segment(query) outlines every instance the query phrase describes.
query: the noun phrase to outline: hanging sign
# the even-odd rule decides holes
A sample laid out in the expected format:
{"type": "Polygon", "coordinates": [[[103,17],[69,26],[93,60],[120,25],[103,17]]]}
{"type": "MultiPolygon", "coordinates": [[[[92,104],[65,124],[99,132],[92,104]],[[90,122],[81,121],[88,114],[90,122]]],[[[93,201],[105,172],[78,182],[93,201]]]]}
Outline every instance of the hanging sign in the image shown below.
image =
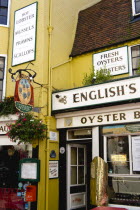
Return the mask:
{"type": "Polygon", "coordinates": [[[22,112],[28,112],[32,111],[34,102],[34,99],[33,88],[28,77],[24,75],[22,75],[20,79],[16,81],[15,92],[14,98],[15,102],[15,105],[18,110],[22,112]]]}
{"type": "Polygon", "coordinates": [[[34,60],[35,60],[35,56],[36,38],[36,28],[37,10],[37,2],[20,9],[15,12],[14,33],[13,44],[13,49],[12,66],[27,62],[34,60]]]}

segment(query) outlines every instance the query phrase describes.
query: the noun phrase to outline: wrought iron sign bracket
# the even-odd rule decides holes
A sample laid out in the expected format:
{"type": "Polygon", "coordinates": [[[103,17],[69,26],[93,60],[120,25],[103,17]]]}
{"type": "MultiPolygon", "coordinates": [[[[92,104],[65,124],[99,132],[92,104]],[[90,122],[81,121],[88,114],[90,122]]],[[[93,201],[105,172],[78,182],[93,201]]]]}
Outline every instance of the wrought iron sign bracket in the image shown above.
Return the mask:
{"type": "Polygon", "coordinates": [[[17,80],[13,77],[16,76],[18,73],[21,78],[23,72],[26,73],[30,80],[31,81],[32,81],[36,84],[41,86],[42,88],[43,86],[44,85],[39,83],[35,81],[34,82],[34,78],[35,78],[37,74],[34,70],[30,69],[18,69],[16,72],[12,73],[12,69],[11,68],[8,70],[11,75],[11,77],[12,81],[16,81],[17,80]]]}

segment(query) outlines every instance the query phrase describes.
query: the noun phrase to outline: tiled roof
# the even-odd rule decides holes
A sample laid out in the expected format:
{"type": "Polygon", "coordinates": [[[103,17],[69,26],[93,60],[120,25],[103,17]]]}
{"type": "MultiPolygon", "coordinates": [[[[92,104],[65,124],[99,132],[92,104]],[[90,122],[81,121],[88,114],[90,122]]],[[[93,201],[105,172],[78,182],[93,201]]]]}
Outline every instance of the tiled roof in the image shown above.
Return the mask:
{"type": "Polygon", "coordinates": [[[135,19],[132,18],[132,11],[131,0],[102,0],[102,1],[93,6],[82,11],[80,11],[78,19],[77,28],[74,42],[72,51],[70,56],[72,56],[72,57],[98,49],[116,44],[117,44],[140,37],[140,22],[139,18],[135,19]]]}

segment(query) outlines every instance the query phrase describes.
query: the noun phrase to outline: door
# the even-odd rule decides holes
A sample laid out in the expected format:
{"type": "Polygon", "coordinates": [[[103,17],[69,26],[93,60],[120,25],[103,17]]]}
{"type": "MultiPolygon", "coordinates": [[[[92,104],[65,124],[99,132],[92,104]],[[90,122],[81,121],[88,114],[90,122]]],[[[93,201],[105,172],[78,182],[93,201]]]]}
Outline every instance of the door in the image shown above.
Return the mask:
{"type": "MultiPolygon", "coordinates": [[[[87,154],[87,145],[83,144],[69,144],[67,147],[68,151],[67,149],[67,210],[77,209],[78,210],[87,210],[88,208],[88,202],[87,195],[89,191],[89,186],[87,186],[87,177],[88,167],[87,160],[88,159],[87,154]]],[[[89,177],[88,175],[88,179],[89,181],[89,177]]]]}

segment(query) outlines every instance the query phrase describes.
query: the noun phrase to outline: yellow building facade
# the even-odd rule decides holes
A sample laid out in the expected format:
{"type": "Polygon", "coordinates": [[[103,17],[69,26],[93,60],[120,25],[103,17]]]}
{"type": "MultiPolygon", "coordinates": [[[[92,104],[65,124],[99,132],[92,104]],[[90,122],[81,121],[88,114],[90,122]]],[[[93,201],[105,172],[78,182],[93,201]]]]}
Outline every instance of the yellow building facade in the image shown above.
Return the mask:
{"type": "MultiPolygon", "coordinates": [[[[35,184],[37,188],[37,199],[33,202],[25,202],[20,191],[25,191],[26,183],[16,182],[15,180],[15,185],[7,182],[1,181],[1,192],[6,192],[2,189],[7,189],[11,196],[16,196],[15,200],[19,197],[20,203],[20,208],[22,209],[55,210],[59,209],[59,174],[58,170],[59,164],[59,133],[56,127],[56,122],[55,118],[51,113],[52,105],[51,101],[52,91],[60,89],[67,89],[75,86],[74,82],[72,66],[72,59],[69,57],[71,50],[75,34],[76,26],[78,18],[78,12],[100,1],[96,1],[88,0],[81,2],[80,0],[67,2],[51,0],[45,1],[46,0],[34,1],[31,0],[25,1],[8,0],[10,1],[2,1],[2,7],[5,13],[5,18],[0,25],[0,37],[1,41],[0,52],[0,56],[2,64],[1,66],[3,74],[0,79],[1,83],[0,96],[2,101],[6,97],[10,97],[14,96],[15,86],[15,82],[12,82],[12,78],[9,69],[11,69],[11,74],[21,70],[31,69],[37,74],[32,83],[34,91],[34,107],[37,109],[33,113],[36,117],[42,120],[47,126],[47,133],[46,137],[43,141],[35,142],[29,146],[24,145],[18,146],[17,143],[13,143],[6,135],[7,129],[7,123],[15,122],[18,119],[16,115],[0,116],[1,132],[1,148],[2,154],[7,153],[9,158],[9,150],[21,155],[21,150],[24,154],[26,158],[32,157],[40,160],[40,181],[35,184]],[[56,168],[57,174],[53,176],[50,171],[53,169],[53,163],[56,164],[56,168]],[[30,31],[34,31],[34,38],[30,32],[30,31]],[[29,20],[33,20],[36,22],[26,22],[29,20]],[[33,57],[29,57],[31,52],[33,53],[33,57]],[[34,40],[34,44],[29,45],[34,40]],[[32,50],[28,49],[33,46],[32,50]],[[12,189],[16,189],[16,193],[12,189]],[[27,151],[28,156],[25,155],[27,151]],[[36,154],[32,156],[33,152],[36,154]],[[16,187],[16,183],[19,185],[16,187]]],[[[1,201],[1,208],[16,208],[14,201],[5,204],[5,194],[2,194],[1,201]]],[[[16,79],[18,75],[18,72],[14,78],[16,79]]]]}
{"type": "Polygon", "coordinates": [[[140,28],[139,21],[139,13],[134,10],[135,1],[118,1],[114,4],[109,1],[101,1],[96,4],[80,11],[78,16],[77,29],[68,62],[54,68],[52,72],[53,84],[52,86],[56,88],[52,94],[52,113],[56,119],[56,127],[59,132],[59,146],[60,150],[59,159],[60,170],[59,197],[64,203],[59,205],[59,210],[68,209],[76,209],[80,210],[91,209],[97,206],[104,206],[139,210],[140,193],[138,185],[139,179],[139,168],[136,160],[139,155],[138,148],[135,143],[139,141],[139,94],[133,98],[133,92],[139,92],[139,72],[140,38],[136,28],[140,28]],[[112,73],[111,81],[102,82],[99,84],[92,80],[89,86],[84,86],[83,81],[85,74],[90,75],[94,65],[95,72],[97,68],[108,69],[112,73]],[[68,74],[63,77],[67,84],[71,81],[69,86],[64,85],[62,79],[62,74],[69,69],[72,74],[68,74]],[[133,91],[128,90],[133,86],[133,91]],[[130,17],[130,10],[133,15],[130,17]]]}

